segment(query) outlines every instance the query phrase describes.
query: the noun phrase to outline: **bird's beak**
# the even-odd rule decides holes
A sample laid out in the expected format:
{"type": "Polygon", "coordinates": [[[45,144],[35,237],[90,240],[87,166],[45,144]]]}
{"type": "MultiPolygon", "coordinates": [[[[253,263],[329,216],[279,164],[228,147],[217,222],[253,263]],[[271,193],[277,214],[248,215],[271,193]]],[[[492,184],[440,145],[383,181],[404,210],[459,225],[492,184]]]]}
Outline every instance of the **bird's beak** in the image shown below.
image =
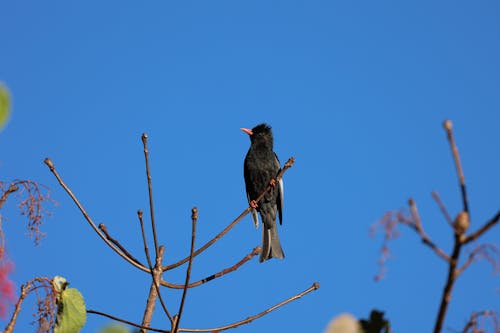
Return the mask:
{"type": "Polygon", "coordinates": [[[240,128],[242,131],[249,135],[253,135],[253,134],[252,130],[245,128],[240,128]]]}

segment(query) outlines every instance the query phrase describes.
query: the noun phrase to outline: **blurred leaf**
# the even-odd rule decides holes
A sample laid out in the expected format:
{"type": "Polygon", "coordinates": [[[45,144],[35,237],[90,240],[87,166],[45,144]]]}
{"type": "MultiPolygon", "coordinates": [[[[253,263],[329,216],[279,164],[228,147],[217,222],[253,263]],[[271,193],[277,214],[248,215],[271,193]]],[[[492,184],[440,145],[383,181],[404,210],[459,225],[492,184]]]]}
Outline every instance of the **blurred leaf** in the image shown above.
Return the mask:
{"type": "Polygon", "coordinates": [[[76,288],[67,288],[61,292],[58,301],[58,311],[54,333],[78,333],[83,326],[86,320],[86,308],[82,294],[76,288]]]}
{"type": "Polygon", "coordinates": [[[361,331],[360,325],[358,321],[355,317],[348,313],[344,313],[337,316],[330,321],[327,328],[324,333],[360,333],[361,331]]]}
{"type": "Polygon", "coordinates": [[[10,96],[8,91],[6,87],[0,81],[0,130],[3,128],[6,123],[9,116],[10,110],[10,96]]]}
{"type": "Polygon", "coordinates": [[[100,329],[99,333],[131,333],[133,332],[126,327],[121,325],[114,324],[104,327],[101,331],[100,329]]]}
{"type": "Polygon", "coordinates": [[[388,320],[384,319],[384,312],[373,309],[370,314],[370,318],[367,320],[362,319],[360,322],[364,332],[367,333],[390,333],[390,324],[388,320]]]}

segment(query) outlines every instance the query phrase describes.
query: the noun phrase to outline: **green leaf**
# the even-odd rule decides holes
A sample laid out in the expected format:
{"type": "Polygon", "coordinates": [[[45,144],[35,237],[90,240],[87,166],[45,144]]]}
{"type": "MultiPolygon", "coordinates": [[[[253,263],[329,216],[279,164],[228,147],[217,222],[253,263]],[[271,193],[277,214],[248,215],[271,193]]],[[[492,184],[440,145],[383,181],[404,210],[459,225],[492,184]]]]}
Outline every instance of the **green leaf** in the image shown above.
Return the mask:
{"type": "Polygon", "coordinates": [[[100,329],[99,333],[131,333],[131,332],[127,327],[120,325],[114,324],[104,327],[101,331],[100,329]]]}
{"type": "Polygon", "coordinates": [[[8,91],[6,87],[0,81],[0,130],[4,127],[9,117],[10,109],[10,96],[8,91]]]}
{"type": "Polygon", "coordinates": [[[58,311],[54,333],[78,333],[86,321],[86,308],[82,294],[76,288],[67,288],[61,292],[58,301],[58,311]]]}

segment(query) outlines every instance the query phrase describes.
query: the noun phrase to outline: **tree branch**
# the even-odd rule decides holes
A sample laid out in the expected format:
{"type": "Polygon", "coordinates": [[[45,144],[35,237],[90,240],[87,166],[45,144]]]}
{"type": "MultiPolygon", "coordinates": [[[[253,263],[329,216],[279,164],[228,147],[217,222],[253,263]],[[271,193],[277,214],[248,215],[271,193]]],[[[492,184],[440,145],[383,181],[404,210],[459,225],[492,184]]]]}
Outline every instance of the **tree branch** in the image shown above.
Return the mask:
{"type": "Polygon", "coordinates": [[[17,191],[19,188],[15,183],[11,183],[13,184],[10,184],[6,191],[4,192],[0,198],[0,208],[2,207],[4,203],[7,199],[10,194],[17,191]]]}
{"type": "MultiPolygon", "coordinates": [[[[161,272],[162,274],[161,265],[161,258],[163,258],[163,250],[159,252],[160,257],[157,257],[155,269],[153,269],[151,258],[149,252],[145,231],[144,229],[143,214],[142,210],[138,210],[137,214],[139,219],[144,248],[147,260],[149,271],[151,275],[152,279],[152,283],[154,286],[156,294],[159,298],[162,307],[165,313],[169,319],[172,324],[173,322],[173,318],[167,308],[161,294],[159,286],[159,282],[161,281],[161,272]],[[157,259],[160,258],[160,260],[157,259]]],[[[151,313],[152,316],[153,309],[147,309],[145,315],[143,319],[143,324],[146,322],[149,326],[148,313],[151,313]]],[[[150,292],[150,296],[151,300],[146,304],[153,304],[152,307],[154,308],[154,301],[151,299],[154,298],[154,292],[152,296],[151,289],[150,292]]]]}
{"type": "Polygon", "coordinates": [[[109,314],[95,310],[89,309],[87,309],[86,313],[99,315],[128,325],[133,326],[142,330],[149,331],[165,333],[169,333],[172,331],[153,328],[149,327],[140,325],[124,319],[119,318],[109,314]]]}
{"type": "Polygon", "coordinates": [[[206,329],[198,329],[180,328],[178,332],[218,332],[238,327],[242,325],[247,324],[291,302],[298,299],[311,292],[318,289],[320,286],[318,282],[314,282],[308,289],[281,302],[257,314],[240,321],[227,325],[219,327],[206,329]]]}
{"type": "Polygon", "coordinates": [[[21,293],[17,302],[16,301],[15,309],[10,320],[3,333],[10,333],[14,332],[14,328],[17,321],[17,318],[21,309],[22,302],[23,302],[28,293],[28,291],[31,287],[33,282],[29,281],[28,283],[22,285],[21,288],[21,293]]]}
{"type": "Polygon", "coordinates": [[[189,283],[190,279],[192,266],[194,249],[195,245],[196,231],[196,227],[198,216],[198,210],[195,206],[192,209],[192,230],[190,252],[188,266],[186,272],[186,276],[183,291],[178,313],[175,317],[174,323],[172,331],[173,333],[177,333],[178,331],[183,311],[189,283]]]}
{"type": "Polygon", "coordinates": [[[464,241],[464,244],[468,243],[477,239],[492,227],[499,222],[500,218],[500,209],[492,219],[491,219],[475,232],[466,237],[464,241]]]}
{"type": "MultiPolygon", "coordinates": [[[[236,270],[261,252],[261,247],[256,247],[248,254],[236,264],[223,270],[219,272],[209,276],[196,282],[190,283],[187,288],[191,288],[199,286],[214,279],[222,276],[236,270]]],[[[161,283],[164,286],[174,289],[183,289],[185,285],[181,284],[175,284],[162,280],[161,283]]]]}
{"type": "Polygon", "coordinates": [[[71,198],[83,215],[92,228],[105,243],[114,251],[120,256],[134,266],[146,272],[149,270],[146,267],[136,262],[130,258],[117,248],[112,242],[108,240],[105,236],[97,227],[93,221],[74,194],[64,182],[58,173],[53,163],[50,158],[46,158],[44,161],[58,181],[59,183],[71,198]]]}
{"type": "Polygon", "coordinates": [[[436,191],[432,191],[432,196],[436,202],[440,209],[443,215],[450,226],[453,224],[453,220],[449,214],[444,204],[441,200],[439,195],[436,191]]]}
{"type": "Polygon", "coordinates": [[[467,194],[466,188],[465,179],[458,150],[457,146],[455,142],[452,130],[453,126],[451,120],[446,120],[443,124],[446,131],[447,137],[451,148],[454,161],[458,177],[461,191],[463,207],[463,211],[464,211],[470,214],[469,210],[467,194]]]}
{"type": "Polygon", "coordinates": [[[416,205],[415,201],[410,197],[409,202],[411,214],[413,219],[413,223],[407,224],[416,231],[420,236],[423,243],[428,246],[437,254],[443,259],[448,262],[450,262],[450,257],[432,241],[425,232],[422,225],[421,221],[416,205]]]}
{"type": "MultiPolygon", "coordinates": [[[[195,257],[204,251],[213,244],[221,238],[230,230],[244,218],[250,211],[251,207],[249,206],[234,220],[230,224],[211,240],[204,245],[193,253],[194,257],[195,257]]],[[[295,160],[292,156],[285,164],[278,174],[275,179],[276,181],[280,180],[288,169],[293,166],[295,160]]],[[[177,262],[164,267],[163,266],[163,271],[170,270],[179,266],[185,263],[189,260],[189,256],[177,262]]],[[[271,190],[272,186],[268,186],[262,193],[255,201],[257,203],[261,200],[267,192],[271,190]]]]}
{"type": "Polygon", "coordinates": [[[131,259],[138,264],[143,266],[143,264],[136,258],[125,249],[117,240],[110,236],[107,229],[106,225],[104,223],[100,223],[98,226],[101,231],[103,232],[107,239],[119,248],[123,253],[125,255],[131,259]]]}
{"type": "Polygon", "coordinates": [[[148,184],[149,202],[150,206],[150,214],[153,234],[155,250],[156,256],[158,256],[158,250],[159,252],[156,230],[154,214],[153,199],[152,184],[152,180],[150,172],[149,159],[149,152],[147,148],[147,134],[143,132],[142,137],[146,167],[146,171],[148,184]]]}

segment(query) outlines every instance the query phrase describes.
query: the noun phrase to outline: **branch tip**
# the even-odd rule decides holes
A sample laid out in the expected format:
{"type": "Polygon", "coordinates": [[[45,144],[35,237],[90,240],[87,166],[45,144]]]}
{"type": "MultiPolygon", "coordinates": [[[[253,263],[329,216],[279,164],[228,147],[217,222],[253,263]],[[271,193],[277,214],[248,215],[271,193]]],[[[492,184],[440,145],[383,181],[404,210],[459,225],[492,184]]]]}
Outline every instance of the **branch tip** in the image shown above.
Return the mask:
{"type": "Polygon", "coordinates": [[[50,158],[47,157],[44,159],[44,163],[48,166],[51,171],[55,170],[54,169],[54,165],[50,158]]]}
{"type": "Polygon", "coordinates": [[[451,132],[452,130],[452,121],[448,119],[443,122],[443,126],[447,132],[451,132]]]}

